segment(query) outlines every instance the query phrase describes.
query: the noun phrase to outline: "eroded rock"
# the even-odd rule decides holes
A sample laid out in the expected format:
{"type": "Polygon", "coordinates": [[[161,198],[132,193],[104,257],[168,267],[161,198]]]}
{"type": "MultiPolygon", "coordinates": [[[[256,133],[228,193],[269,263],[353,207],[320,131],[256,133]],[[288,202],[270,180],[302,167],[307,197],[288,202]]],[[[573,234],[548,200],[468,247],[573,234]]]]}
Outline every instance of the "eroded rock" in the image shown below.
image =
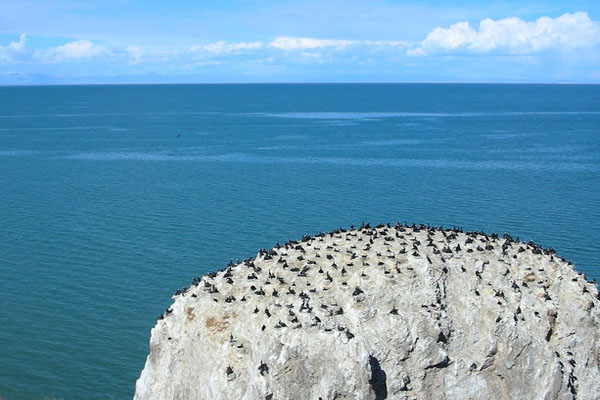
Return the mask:
{"type": "Polygon", "coordinates": [[[356,229],[338,230],[260,251],[256,258],[229,265],[226,269],[194,280],[190,290],[179,290],[169,311],[162,315],[151,332],[150,353],[136,387],[135,399],[465,399],[474,398],[521,399],[596,399],[600,390],[600,313],[597,287],[573,270],[571,265],[551,251],[504,236],[420,226],[365,226],[356,229]]]}

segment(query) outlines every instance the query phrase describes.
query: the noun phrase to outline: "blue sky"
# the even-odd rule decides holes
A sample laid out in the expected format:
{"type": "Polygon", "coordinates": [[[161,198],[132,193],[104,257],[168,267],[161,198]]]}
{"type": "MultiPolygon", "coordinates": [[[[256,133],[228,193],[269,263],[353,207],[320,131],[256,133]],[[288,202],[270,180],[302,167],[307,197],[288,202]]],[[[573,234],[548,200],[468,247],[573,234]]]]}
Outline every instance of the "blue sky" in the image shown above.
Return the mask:
{"type": "Polygon", "coordinates": [[[436,1],[417,2],[372,0],[328,1],[238,1],[90,0],[0,0],[0,84],[90,83],[213,82],[573,82],[600,83],[600,1],[436,1]]]}

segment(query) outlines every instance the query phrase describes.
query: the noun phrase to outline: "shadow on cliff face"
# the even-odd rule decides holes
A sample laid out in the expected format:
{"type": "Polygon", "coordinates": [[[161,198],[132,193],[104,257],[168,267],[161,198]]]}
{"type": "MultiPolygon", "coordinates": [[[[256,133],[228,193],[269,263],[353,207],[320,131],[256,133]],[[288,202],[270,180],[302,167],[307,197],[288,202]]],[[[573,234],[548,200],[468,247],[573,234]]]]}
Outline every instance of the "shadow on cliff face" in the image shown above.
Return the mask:
{"type": "Polygon", "coordinates": [[[386,379],[387,377],[385,371],[382,369],[378,359],[372,356],[369,356],[369,361],[371,372],[371,378],[369,382],[376,396],[375,399],[378,400],[385,400],[388,394],[387,392],[386,379]]]}

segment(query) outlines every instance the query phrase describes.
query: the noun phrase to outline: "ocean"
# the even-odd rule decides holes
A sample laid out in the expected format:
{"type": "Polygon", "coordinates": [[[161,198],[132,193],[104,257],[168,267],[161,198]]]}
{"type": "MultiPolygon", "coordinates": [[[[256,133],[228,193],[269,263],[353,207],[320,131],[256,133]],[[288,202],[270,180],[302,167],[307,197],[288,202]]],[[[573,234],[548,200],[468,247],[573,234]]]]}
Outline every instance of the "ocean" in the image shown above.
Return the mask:
{"type": "Polygon", "coordinates": [[[401,221],[508,234],[555,249],[590,279],[600,279],[600,85],[392,84],[259,84],[255,85],[153,85],[0,87],[0,397],[4,399],[125,399],[133,397],[135,383],[144,365],[151,332],[157,318],[171,303],[171,294],[197,276],[225,267],[230,259],[253,257],[259,249],[333,228],[401,221]]]}

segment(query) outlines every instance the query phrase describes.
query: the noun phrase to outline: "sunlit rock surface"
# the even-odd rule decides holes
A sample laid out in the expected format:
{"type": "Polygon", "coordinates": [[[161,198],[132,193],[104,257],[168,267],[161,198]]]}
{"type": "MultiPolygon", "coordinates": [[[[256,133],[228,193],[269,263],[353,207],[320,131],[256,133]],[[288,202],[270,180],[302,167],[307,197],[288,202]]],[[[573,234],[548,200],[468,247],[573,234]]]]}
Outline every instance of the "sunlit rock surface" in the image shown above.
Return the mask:
{"type": "Polygon", "coordinates": [[[151,333],[150,353],[136,386],[135,399],[488,399],[600,399],[600,309],[597,288],[552,251],[517,241],[510,237],[415,226],[365,226],[355,229],[337,231],[286,243],[213,274],[194,279],[190,289],[178,291],[170,308],[160,317],[151,333]]]}

